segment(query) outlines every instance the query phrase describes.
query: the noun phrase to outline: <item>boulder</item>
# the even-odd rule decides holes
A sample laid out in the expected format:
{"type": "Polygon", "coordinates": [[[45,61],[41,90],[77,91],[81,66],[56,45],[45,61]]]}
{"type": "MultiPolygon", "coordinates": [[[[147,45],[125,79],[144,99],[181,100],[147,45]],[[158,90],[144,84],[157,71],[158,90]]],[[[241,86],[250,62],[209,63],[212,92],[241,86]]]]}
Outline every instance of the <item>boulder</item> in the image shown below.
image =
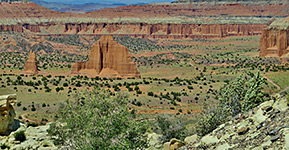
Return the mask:
{"type": "Polygon", "coordinates": [[[149,146],[147,150],[158,150],[162,149],[162,142],[161,137],[163,136],[155,133],[152,133],[147,135],[147,140],[148,146],[149,146]]]}
{"type": "Polygon", "coordinates": [[[179,148],[185,145],[185,143],[184,143],[180,140],[174,138],[169,141],[171,142],[166,142],[163,147],[164,147],[164,150],[174,150],[179,148]]]}
{"type": "Polygon", "coordinates": [[[244,127],[240,129],[236,132],[240,135],[242,135],[248,132],[249,131],[249,127],[244,127]]]}
{"type": "Polygon", "coordinates": [[[217,139],[218,138],[213,136],[207,135],[205,136],[201,139],[201,143],[202,142],[208,145],[210,144],[214,144],[220,141],[217,139]]]}
{"type": "Polygon", "coordinates": [[[184,141],[186,145],[190,143],[193,143],[197,141],[198,139],[198,135],[196,134],[189,137],[186,137],[184,141]]]}
{"type": "Polygon", "coordinates": [[[32,75],[38,74],[38,69],[37,60],[35,52],[30,51],[28,58],[25,64],[24,73],[27,74],[34,74],[32,75]]]}
{"type": "Polygon", "coordinates": [[[99,40],[91,47],[91,51],[89,57],[89,61],[87,62],[77,62],[77,63],[73,65],[72,69],[71,74],[80,74],[90,76],[114,77],[133,77],[140,78],[140,74],[137,70],[136,66],[133,62],[130,57],[131,57],[126,47],[114,41],[112,36],[104,36],[99,40]]]}

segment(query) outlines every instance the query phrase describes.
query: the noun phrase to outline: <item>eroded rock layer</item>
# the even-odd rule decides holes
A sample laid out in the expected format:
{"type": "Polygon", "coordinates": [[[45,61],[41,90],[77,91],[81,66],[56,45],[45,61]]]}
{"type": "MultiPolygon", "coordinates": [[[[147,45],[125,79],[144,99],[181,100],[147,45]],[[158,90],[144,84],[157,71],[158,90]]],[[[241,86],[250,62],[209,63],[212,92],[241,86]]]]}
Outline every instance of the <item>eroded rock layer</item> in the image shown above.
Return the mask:
{"type": "Polygon", "coordinates": [[[91,47],[91,51],[89,55],[89,61],[87,62],[77,62],[77,63],[73,65],[72,69],[71,74],[80,74],[90,76],[113,77],[133,77],[140,78],[140,74],[137,70],[136,66],[135,65],[132,61],[130,57],[130,55],[127,48],[113,40],[113,37],[109,36],[104,36],[99,40],[91,47]]]}
{"type": "Polygon", "coordinates": [[[46,25],[46,27],[41,25],[37,26],[33,25],[28,25],[24,26],[20,25],[0,25],[0,30],[5,31],[13,31],[22,32],[26,30],[45,36],[50,36],[52,35],[57,36],[71,34],[82,34],[94,36],[96,35],[100,36],[104,35],[119,36],[125,36],[147,38],[167,38],[171,39],[194,38],[215,38],[231,36],[241,36],[260,35],[264,28],[268,25],[262,24],[203,24],[158,24],[136,23],[127,24],[121,23],[83,23],[77,24],[71,23],[67,23],[62,25],[63,24],[46,25]],[[54,29],[59,26],[61,28],[54,29]]]}
{"type": "Polygon", "coordinates": [[[37,60],[35,52],[30,51],[28,58],[25,64],[24,73],[27,74],[38,74],[38,71],[37,60]]]}
{"type": "Polygon", "coordinates": [[[289,31],[288,26],[289,28],[289,21],[288,23],[289,18],[288,16],[288,18],[282,19],[273,23],[267,28],[264,30],[261,36],[260,43],[260,57],[277,57],[288,56],[289,54],[289,31]]]}
{"type": "Polygon", "coordinates": [[[289,12],[283,11],[289,8],[289,4],[271,4],[267,6],[255,5],[250,6],[237,4],[207,5],[166,4],[155,5],[129,6],[114,8],[104,9],[97,11],[81,14],[66,13],[54,11],[48,9],[37,5],[33,3],[4,3],[0,5],[0,31],[31,32],[38,35],[49,36],[58,36],[70,34],[82,34],[94,36],[110,35],[115,36],[128,36],[133,37],[156,38],[183,39],[181,38],[215,38],[231,36],[244,36],[259,35],[271,20],[269,16],[277,16],[281,17],[289,15],[289,12]]]}

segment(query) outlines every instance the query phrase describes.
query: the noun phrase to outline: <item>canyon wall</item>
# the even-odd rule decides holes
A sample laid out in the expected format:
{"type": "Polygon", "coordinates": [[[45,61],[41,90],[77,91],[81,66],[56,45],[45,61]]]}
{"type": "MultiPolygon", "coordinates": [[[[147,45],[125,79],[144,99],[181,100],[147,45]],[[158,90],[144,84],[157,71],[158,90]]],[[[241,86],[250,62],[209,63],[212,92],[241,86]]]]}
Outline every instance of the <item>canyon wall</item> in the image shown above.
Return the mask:
{"type": "Polygon", "coordinates": [[[21,25],[0,25],[0,31],[32,32],[39,35],[54,35],[77,34],[90,35],[94,36],[96,35],[100,36],[104,35],[121,36],[125,36],[145,38],[166,38],[171,39],[194,38],[218,38],[230,36],[243,36],[260,35],[264,28],[268,25],[262,24],[159,24],[137,23],[68,23],[64,24],[56,23],[49,23],[45,24],[43,23],[38,25],[31,25],[27,24],[21,25]]]}
{"type": "Polygon", "coordinates": [[[195,38],[217,38],[231,36],[243,36],[260,35],[262,31],[273,19],[271,18],[288,16],[289,12],[283,11],[289,9],[289,4],[279,4],[261,5],[257,4],[251,5],[229,4],[206,5],[204,4],[197,5],[177,4],[154,4],[109,8],[82,14],[67,13],[54,11],[37,5],[33,3],[2,3],[0,6],[0,31],[26,32],[46,36],[74,34],[82,34],[96,36],[108,35],[117,36],[125,36],[145,38],[165,38],[172,39],[195,38]]]}
{"type": "Polygon", "coordinates": [[[113,77],[111,78],[120,77],[133,77],[140,78],[140,73],[138,72],[136,67],[132,60],[127,48],[124,46],[114,41],[112,36],[102,36],[91,48],[91,49],[88,62],[78,62],[72,66],[72,69],[71,74],[79,74],[86,75],[92,77],[98,76],[105,77],[113,77]]]}

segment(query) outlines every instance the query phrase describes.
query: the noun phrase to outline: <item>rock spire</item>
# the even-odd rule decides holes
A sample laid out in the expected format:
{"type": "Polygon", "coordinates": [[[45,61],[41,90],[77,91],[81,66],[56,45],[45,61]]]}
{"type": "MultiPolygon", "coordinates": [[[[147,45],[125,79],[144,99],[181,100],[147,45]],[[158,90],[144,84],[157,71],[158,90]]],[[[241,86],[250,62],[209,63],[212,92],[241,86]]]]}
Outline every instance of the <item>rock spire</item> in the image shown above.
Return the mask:
{"type": "Polygon", "coordinates": [[[32,49],[29,54],[28,59],[25,64],[24,73],[27,74],[38,74],[38,71],[37,60],[35,52],[32,52],[32,49]]]}

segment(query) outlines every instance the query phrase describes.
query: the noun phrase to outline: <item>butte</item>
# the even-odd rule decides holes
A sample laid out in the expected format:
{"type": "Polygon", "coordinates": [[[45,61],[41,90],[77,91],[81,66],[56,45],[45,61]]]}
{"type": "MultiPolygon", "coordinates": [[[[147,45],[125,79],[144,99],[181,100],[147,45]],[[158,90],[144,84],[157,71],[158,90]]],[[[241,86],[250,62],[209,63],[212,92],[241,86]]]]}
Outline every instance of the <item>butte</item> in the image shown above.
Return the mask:
{"type": "Polygon", "coordinates": [[[24,73],[25,74],[31,74],[33,75],[38,74],[39,69],[38,71],[38,69],[37,60],[35,52],[30,51],[28,58],[28,59],[25,64],[24,73]]]}
{"type": "Polygon", "coordinates": [[[136,66],[132,60],[127,48],[123,45],[119,44],[118,42],[114,41],[112,36],[102,36],[91,48],[91,50],[89,56],[89,61],[85,62],[79,62],[75,63],[72,67],[71,74],[76,75],[86,75],[92,77],[98,76],[103,77],[107,77],[111,78],[118,77],[126,78],[130,77],[141,78],[140,74],[137,70],[136,66]]]}

